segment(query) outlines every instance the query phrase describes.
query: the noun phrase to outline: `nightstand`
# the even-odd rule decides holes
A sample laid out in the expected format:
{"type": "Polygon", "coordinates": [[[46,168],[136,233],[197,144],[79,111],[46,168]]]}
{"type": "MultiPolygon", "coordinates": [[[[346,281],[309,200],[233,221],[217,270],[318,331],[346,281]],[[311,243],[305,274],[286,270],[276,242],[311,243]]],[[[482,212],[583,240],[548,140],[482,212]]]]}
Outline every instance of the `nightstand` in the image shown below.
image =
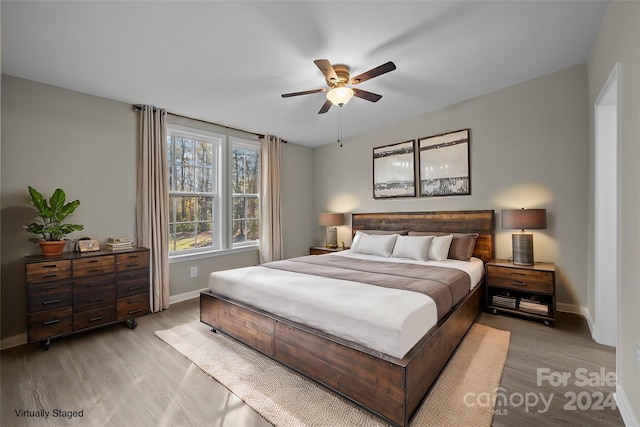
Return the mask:
{"type": "Polygon", "coordinates": [[[555,321],[555,267],[553,263],[536,263],[530,266],[514,264],[507,260],[492,260],[486,264],[486,301],[487,309],[495,314],[501,312],[516,314],[525,317],[543,321],[547,326],[555,321]]]}
{"type": "Polygon", "coordinates": [[[345,247],[344,249],[339,247],[337,248],[329,248],[322,246],[315,246],[310,248],[310,255],[319,255],[332,253],[339,252],[343,250],[349,249],[349,247],[345,247]]]}

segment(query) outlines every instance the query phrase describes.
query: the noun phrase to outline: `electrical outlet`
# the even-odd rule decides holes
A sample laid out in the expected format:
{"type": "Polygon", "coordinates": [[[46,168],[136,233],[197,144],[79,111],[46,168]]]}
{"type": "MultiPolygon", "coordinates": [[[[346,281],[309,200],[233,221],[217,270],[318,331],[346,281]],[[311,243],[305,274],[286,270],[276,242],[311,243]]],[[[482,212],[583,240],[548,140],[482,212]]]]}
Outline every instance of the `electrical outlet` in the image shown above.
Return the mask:
{"type": "Polygon", "coordinates": [[[636,342],[636,363],[639,367],[640,365],[640,342],[636,342]]]}
{"type": "Polygon", "coordinates": [[[190,269],[190,277],[192,278],[196,278],[198,275],[198,271],[197,266],[192,266],[190,269]]]}

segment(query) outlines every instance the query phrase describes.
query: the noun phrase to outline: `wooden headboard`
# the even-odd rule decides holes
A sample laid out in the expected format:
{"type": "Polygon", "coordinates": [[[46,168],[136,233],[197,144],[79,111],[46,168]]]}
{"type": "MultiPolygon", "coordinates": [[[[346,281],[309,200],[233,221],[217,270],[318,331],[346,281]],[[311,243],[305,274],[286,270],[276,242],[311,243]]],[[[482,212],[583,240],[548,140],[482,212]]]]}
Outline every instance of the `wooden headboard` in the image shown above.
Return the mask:
{"type": "Polygon", "coordinates": [[[355,235],[356,230],[379,230],[398,231],[402,230],[443,232],[452,233],[478,233],[478,237],[473,255],[487,262],[494,258],[494,210],[472,210],[468,211],[451,211],[372,213],[352,213],[352,231],[355,235]]]}

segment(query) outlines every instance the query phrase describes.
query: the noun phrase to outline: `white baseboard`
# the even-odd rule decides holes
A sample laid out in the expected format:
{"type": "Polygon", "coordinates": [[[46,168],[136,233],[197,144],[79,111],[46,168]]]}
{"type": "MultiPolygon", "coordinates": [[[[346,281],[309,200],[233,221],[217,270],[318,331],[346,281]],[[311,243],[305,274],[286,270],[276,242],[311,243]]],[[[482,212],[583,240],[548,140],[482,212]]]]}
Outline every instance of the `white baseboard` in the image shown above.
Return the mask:
{"type": "Polygon", "coordinates": [[[640,427],[640,423],[630,404],[628,399],[621,385],[617,385],[614,395],[615,400],[622,418],[624,422],[626,427],[640,427]]]}
{"type": "Polygon", "coordinates": [[[0,349],[3,350],[21,345],[26,344],[27,342],[27,333],[22,333],[20,334],[5,338],[0,341],[0,349]]]}
{"type": "Polygon", "coordinates": [[[556,310],[562,312],[577,314],[581,315],[586,317],[586,312],[587,308],[585,307],[580,306],[572,304],[562,303],[556,303],[556,310]]]}
{"type": "Polygon", "coordinates": [[[201,289],[184,293],[170,296],[170,304],[173,304],[199,297],[200,293],[201,292],[206,290],[209,288],[204,288],[202,289],[201,289]]]}

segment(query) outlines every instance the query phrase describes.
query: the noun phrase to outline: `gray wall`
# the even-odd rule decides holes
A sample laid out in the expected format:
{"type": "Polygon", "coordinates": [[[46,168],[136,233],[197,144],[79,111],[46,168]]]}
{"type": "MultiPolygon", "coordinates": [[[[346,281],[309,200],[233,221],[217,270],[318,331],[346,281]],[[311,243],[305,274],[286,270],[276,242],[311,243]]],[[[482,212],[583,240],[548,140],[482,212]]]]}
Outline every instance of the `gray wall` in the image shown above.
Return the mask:
{"type": "MultiPolygon", "coordinates": [[[[536,260],[556,262],[558,274],[558,302],[583,307],[588,303],[586,291],[588,164],[587,66],[581,65],[425,114],[345,140],[342,149],[335,143],[316,148],[315,165],[316,212],[370,212],[473,209],[494,209],[497,214],[497,258],[511,257],[511,230],[501,230],[499,226],[500,209],[525,208],[547,208],[548,229],[533,231],[536,260]],[[471,196],[374,200],[372,196],[372,148],[464,128],[471,128],[471,196]]],[[[351,242],[350,228],[345,226],[338,228],[338,241],[351,242]]],[[[316,229],[315,243],[322,243],[324,239],[323,229],[316,229]]]]}
{"type": "MultiPolygon", "coordinates": [[[[621,116],[620,153],[620,264],[619,277],[620,281],[619,296],[617,366],[617,399],[623,399],[623,405],[619,405],[628,425],[640,423],[640,367],[636,362],[636,346],[640,346],[640,272],[637,267],[640,256],[640,198],[637,193],[640,180],[640,120],[640,50],[637,45],[640,38],[640,2],[611,1],[606,11],[588,63],[588,84],[590,119],[594,114],[594,103],[616,62],[621,62],[621,107],[619,112],[621,116]]],[[[593,119],[591,125],[591,153],[593,153],[593,119]]],[[[590,293],[593,294],[593,280],[590,280],[590,293]]],[[[592,234],[593,224],[589,226],[592,234]]]]}
{"type": "MultiPolygon", "coordinates": [[[[1,229],[1,336],[3,346],[20,344],[26,341],[26,319],[23,256],[39,253],[39,247],[26,240],[31,237],[21,227],[35,219],[36,211],[30,205],[27,186],[31,185],[49,196],[57,186],[63,188],[69,197],[80,200],[81,205],[71,218],[76,222],[85,226],[85,231],[72,234],[70,238],[90,236],[101,241],[112,235],[135,235],[136,140],[137,133],[136,118],[131,105],[34,82],[2,75],[1,229]]],[[[289,143],[283,147],[284,173],[283,217],[291,224],[284,230],[285,254],[291,256],[307,254],[315,224],[312,218],[312,149],[289,143]]],[[[215,270],[258,264],[257,250],[234,254],[170,264],[171,296],[192,292],[206,287],[208,273],[215,270]],[[198,278],[190,279],[190,266],[198,266],[198,278]]]]}

